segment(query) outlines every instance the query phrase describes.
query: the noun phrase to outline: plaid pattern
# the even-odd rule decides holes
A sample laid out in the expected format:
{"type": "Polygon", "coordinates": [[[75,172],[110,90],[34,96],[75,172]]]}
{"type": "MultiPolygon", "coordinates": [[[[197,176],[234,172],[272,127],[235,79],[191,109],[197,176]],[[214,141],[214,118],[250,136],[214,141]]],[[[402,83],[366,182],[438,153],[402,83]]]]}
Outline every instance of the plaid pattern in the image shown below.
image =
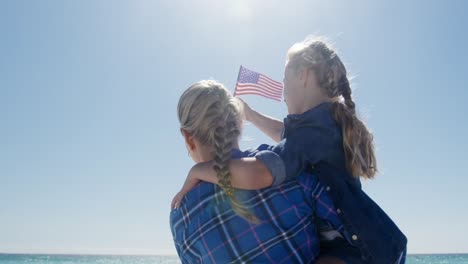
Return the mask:
{"type": "MultiPolygon", "coordinates": [[[[308,174],[303,174],[295,180],[286,182],[278,186],[267,188],[257,191],[236,191],[237,198],[260,220],[260,224],[251,224],[234,213],[219,186],[207,183],[201,183],[187,194],[181,203],[180,208],[172,211],[170,217],[171,229],[178,254],[183,263],[312,263],[319,253],[319,241],[314,223],[315,214],[325,219],[339,231],[342,227],[336,213],[322,186],[318,182],[315,176],[308,174]]],[[[249,156],[244,151],[243,156],[249,156]]]]}

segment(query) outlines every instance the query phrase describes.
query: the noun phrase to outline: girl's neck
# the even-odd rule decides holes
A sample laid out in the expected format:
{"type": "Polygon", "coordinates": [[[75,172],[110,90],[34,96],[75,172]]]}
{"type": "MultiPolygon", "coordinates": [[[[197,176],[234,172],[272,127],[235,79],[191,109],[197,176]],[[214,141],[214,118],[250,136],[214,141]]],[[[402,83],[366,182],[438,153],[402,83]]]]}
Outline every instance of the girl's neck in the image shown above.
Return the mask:
{"type": "Polygon", "coordinates": [[[306,98],[303,102],[297,109],[295,114],[301,114],[325,102],[331,102],[332,100],[328,96],[320,95],[312,95],[314,96],[309,96],[309,98],[306,98]]]}

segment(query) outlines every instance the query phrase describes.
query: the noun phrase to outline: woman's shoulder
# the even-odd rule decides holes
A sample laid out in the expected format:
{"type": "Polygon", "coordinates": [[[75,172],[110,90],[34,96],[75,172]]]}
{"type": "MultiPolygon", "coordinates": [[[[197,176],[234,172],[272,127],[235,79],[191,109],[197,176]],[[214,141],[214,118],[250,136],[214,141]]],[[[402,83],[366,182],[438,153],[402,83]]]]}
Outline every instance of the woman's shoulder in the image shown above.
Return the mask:
{"type": "Polygon", "coordinates": [[[200,203],[211,198],[216,192],[220,191],[216,184],[211,183],[207,182],[201,182],[197,185],[187,193],[184,197],[181,202],[181,207],[191,208],[195,208],[199,207],[200,203]]]}
{"type": "Polygon", "coordinates": [[[188,224],[185,219],[194,219],[203,216],[205,211],[212,205],[218,192],[221,192],[220,188],[216,185],[211,183],[205,182],[201,182],[188,192],[181,201],[179,208],[172,210],[170,218],[171,223],[175,228],[175,229],[183,227],[186,228],[188,224]]]}

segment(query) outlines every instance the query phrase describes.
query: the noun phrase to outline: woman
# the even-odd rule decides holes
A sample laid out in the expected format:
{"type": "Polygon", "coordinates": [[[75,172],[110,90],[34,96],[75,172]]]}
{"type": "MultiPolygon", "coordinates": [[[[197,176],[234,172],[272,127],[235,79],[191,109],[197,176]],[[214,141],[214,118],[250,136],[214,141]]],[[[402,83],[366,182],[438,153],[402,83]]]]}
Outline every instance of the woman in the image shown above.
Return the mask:
{"type": "MultiPolygon", "coordinates": [[[[202,182],[186,194],[171,213],[170,222],[176,248],[182,263],[314,263],[319,252],[318,239],[313,219],[316,214],[334,224],[336,229],[342,229],[330,199],[315,177],[307,173],[302,173],[297,179],[257,191],[245,191],[235,190],[232,186],[240,186],[246,182],[231,182],[231,174],[228,168],[229,159],[239,159],[247,162],[251,159],[269,160],[270,167],[274,166],[278,178],[285,173],[281,159],[264,144],[255,150],[239,151],[238,146],[242,120],[242,112],[241,105],[222,84],[214,81],[199,81],[186,90],[181,97],[178,106],[178,115],[182,132],[190,155],[197,164],[212,160],[218,179],[218,185],[210,183],[202,182]]],[[[259,174],[262,174],[265,167],[258,167],[259,174]]]]}

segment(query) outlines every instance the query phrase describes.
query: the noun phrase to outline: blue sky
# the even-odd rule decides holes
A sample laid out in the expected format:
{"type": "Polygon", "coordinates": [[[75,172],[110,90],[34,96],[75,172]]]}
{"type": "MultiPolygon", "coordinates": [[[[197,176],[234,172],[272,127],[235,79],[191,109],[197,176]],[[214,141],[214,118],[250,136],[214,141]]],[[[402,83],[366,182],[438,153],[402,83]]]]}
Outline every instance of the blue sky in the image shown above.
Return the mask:
{"type": "MultiPolygon", "coordinates": [[[[0,252],[97,253],[142,254],[175,254],[168,223],[170,201],[181,186],[192,164],[182,140],[176,116],[176,104],[181,93],[192,83],[201,79],[214,78],[225,83],[232,91],[240,64],[282,81],[286,49],[309,34],[324,35],[331,39],[354,79],[352,85],[358,110],[374,133],[381,173],[376,179],[364,183],[365,191],[378,202],[409,237],[409,253],[468,252],[466,225],[468,221],[468,175],[465,169],[468,127],[466,120],[468,71],[467,4],[462,1],[287,1],[141,1],[34,1],[4,0],[0,5],[0,252]]],[[[286,116],[286,105],[256,96],[243,96],[254,109],[279,118],[286,116]]],[[[254,147],[262,143],[274,143],[247,123],[241,142],[241,148],[254,147]]]]}

